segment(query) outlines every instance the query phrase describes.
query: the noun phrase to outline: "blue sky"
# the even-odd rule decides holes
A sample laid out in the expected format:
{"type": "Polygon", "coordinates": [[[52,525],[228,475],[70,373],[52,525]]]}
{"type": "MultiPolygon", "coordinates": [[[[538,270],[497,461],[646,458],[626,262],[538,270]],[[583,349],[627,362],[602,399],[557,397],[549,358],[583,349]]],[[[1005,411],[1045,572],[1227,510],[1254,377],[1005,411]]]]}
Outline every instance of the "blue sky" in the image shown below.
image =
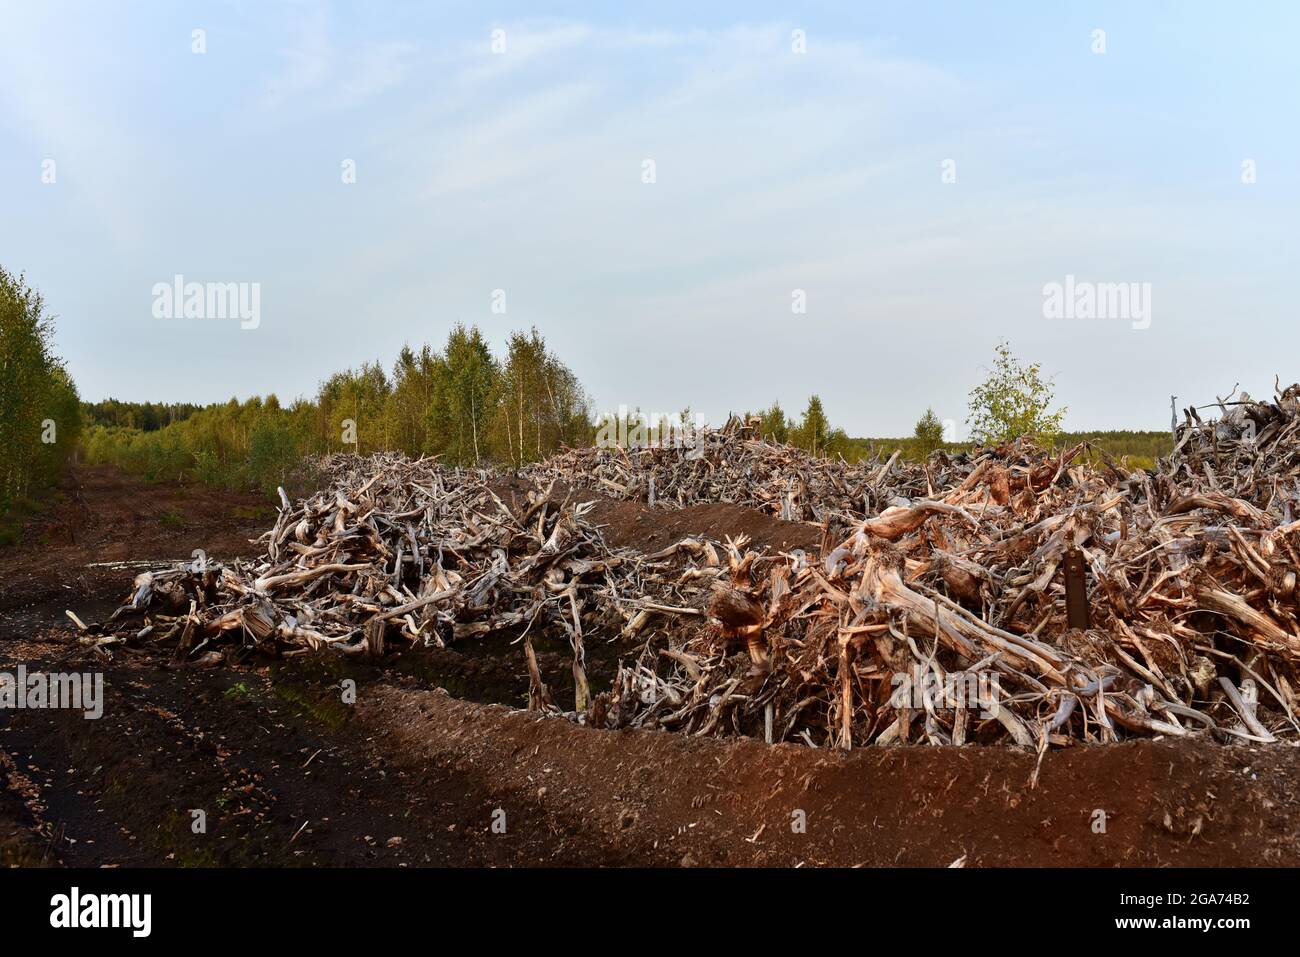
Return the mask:
{"type": "Polygon", "coordinates": [[[1286,3],[919,3],[646,5],[564,4],[0,3],[0,264],[28,275],[58,316],[58,343],[85,398],[211,401],[274,391],[283,399],[310,394],[329,372],[373,358],[389,364],[403,342],[442,342],[452,322],[477,323],[496,345],[512,330],[537,325],[605,410],[624,404],[667,413],[689,405],[711,420],[778,399],[793,409],[819,391],[833,420],[855,434],[904,434],[927,405],[957,421],[999,338],[1052,373],[1071,428],[1166,427],[1170,395],[1205,402],[1239,384],[1257,395],[1299,378],[1292,294],[1300,177],[1298,5],[1286,3]],[[261,283],[261,323],[154,318],[151,288],[179,273],[194,281],[261,283]],[[1151,284],[1151,324],[1043,317],[1043,286],[1065,279],[1151,284]],[[791,313],[794,289],[806,291],[807,313],[791,313]],[[192,30],[206,30],[206,53],[192,53],[192,30]],[[356,183],[342,183],[341,163],[356,161],[356,183]],[[506,314],[491,311],[495,289],[506,291],[506,314]],[[792,30],[805,31],[806,54],[792,51],[792,30]],[[1254,161],[1258,181],[1242,183],[1242,161],[1254,161]],[[943,161],[955,161],[956,183],[942,182],[943,161]],[[655,183],[641,182],[644,160],[655,161],[655,183]],[[56,182],[41,182],[45,160],[55,160],[56,182]],[[495,29],[505,31],[505,53],[490,49],[495,29]],[[1105,30],[1105,53],[1093,53],[1095,29],[1105,30]]]}

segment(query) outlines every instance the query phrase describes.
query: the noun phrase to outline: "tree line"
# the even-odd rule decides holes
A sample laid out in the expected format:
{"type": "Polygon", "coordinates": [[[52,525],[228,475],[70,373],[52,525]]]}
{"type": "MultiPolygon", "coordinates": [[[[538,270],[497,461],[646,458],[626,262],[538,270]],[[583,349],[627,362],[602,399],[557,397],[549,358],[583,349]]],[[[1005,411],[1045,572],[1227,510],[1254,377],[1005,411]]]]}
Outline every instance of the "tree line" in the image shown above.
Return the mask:
{"type": "Polygon", "coordinates": [[[285,407],[274,394],[189,410],[168,424],[153,428],[117,423],[165,415],[168,407],[132,409],[121,403],[112,409],[116,419],[104,425],[92,417],[83,442],[88,462],[114,464],[156,480],[195,479],[218,486],[275,489],[307,455],[348,450],[362,455],[385,450],[432,456],[449,465],[476,466],[491,462],[517,466],[546,457],[559,448],[591,439],[591,403],[574,374],[549,348],[537,329],[511,334],[501,357],[494,354],[478,327],[455,326],[442,347],[403,348],[389,369],[377,361],[333,374],[322,382],[313,400],[300,399],[285,407]]]}
{"type": "MultiPolygon", "coordinates": [[[[107,402],[85,406],[88,426],[84,442],[88,461],[114,464],[155,480],[197,479],[216,486],[273,488],[284,482],[306,456],[333,451],[374,452],[388,450],[435,456],[448,465],[522,464],[544,458],[562,447],[592,444],[601,424],[574,373],[551,351],[537,329],[511,334],[503,356],[495,356],[478,327],[457,325],[441,347],[403,348],[390,369],[375,361],[333,375],[322,382],[314,398],[283,407],[275,395],[205,407],[107,402]]],[[[764,439],[851,462],[900,454],[904,459],[921,460],[940,447],[952,453],[1025,435],[1053,447],[1086,438],[1115,456],[1129,455],[1131,465],[1153,467],[1155,456],[1169,453],[1168,433],[1064,433],[1058,430],[1065,409],[1051,409],[1052,389],[1037,364],[1021,364],[1002,343],[989,376],[972,390],[968,419],[973,441],[945,441],[943,425],[930,408],[919,419],[912,437],[901,439],[854,438],[832,424],[818,394],[810,396],[800,416],[787,415],[779,401],[743,416],[764,439]]]]}
{"type": "Polygon", "coordinates": [[[202,405],[191,403],[124,402],[111,397],[97,402],[83,402],[81,406],[82,420],[85,425],[119,426],[147,431],[153,431],[185,419],[202,409],[202,405]]]}
{"type": "Polygon", "coordinates": [[[832,456],[841,455],[847,458],[852,454],[854,440],[849,438],[842,428],[832,427],[820,397],[814,393],[809,399],[800,418],[788,417],[779,402],[775,401],[767,408],[758,412],[746,412],[743,417],[748,421],[756,423],[758,432],[766,441],[792,445],[819,456],[832,456]]]}
{"type": "MultiPolygon", "coordinates": [[[[0,266],[0,519],[30,506],[33,493],[54,484],[76,447],[81,423],[77,390],[61,359],[53,350],[54,320],[47,312],[41,295],[28,284],[22,275],[15,276],[0,266]]],[[[9,538],[9,531],[0,529],[1,536],[9,538]]]]}

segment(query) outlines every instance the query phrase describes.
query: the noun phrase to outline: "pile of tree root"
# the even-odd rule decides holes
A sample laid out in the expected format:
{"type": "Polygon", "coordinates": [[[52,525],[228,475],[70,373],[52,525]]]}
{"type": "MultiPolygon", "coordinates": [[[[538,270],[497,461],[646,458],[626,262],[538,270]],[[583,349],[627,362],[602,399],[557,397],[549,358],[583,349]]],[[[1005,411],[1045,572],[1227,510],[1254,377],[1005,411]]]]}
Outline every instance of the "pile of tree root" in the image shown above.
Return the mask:
{"type": "Polygon", "coordinates": [[[590,699],[584,664],[584,634],[597,633],[636,637],[653,617],[661,621],[684,615],[702,617],[701,608],[682,604],[684,596],[700,599],[708,583],[687,579],[679,585],[666,562],[607,547],[600,530],[585,517],[592,504],[559,497],[551,485],[531,488],[523,495],[494,489],[489,472],[444,469],[430,461],[385,454],[366,459],[345,455],[328,457],[321,465],[330,487],[292,506],[285,496],[275,525],[259,539],[266,551],[258,562],[221,565],[201,557],[182,567],[146,572],[136,578],[130,601],[115,612],[109,624],[114,636],[94,640],[101,651],[117,642],[173,648],[176,661],[208,665],[227,660],[232,649],[284,658],[327,649],[347,655],[380,657],[399,644],[448,645],[493,632],[517,633],[533,679],[534,707],[554,707],[538,673],[530,636],[546,631],[566,635],[573,649],[574,709],[585,710],[590,699]]]}
{"type": "MultiPolygon", "coordinates": [[[[657,507],[681,507],[705,503],[726,502],[756,508],[784,520],[824,522],[871,516],[899,495],[917,494],[926,490],[926,469],[904,467],[897,453],[886,461],[849,464],[841,459],[816,457],[791,446],[770,443],[751,436],[750,429],[734,418],[723,429],[702,431],[692,444],[629,449],[588,447],[568,450],[540,463],[526,466],[522,473],[538,482],[556,479],[608,497],[638,501],[657,507]]],[[[948,460],[935,459],[936,481],[948,479],[948,460]]]]}
{"type": "Polygon", "coordinates": [[[870,744],[1008,742],[1032,749],[1153,735],[1253,742],[1294,741],[1300,732],[1296,671],[1300,656],[1300,385],[1269,401],[1222,400],[1220,419],[1206,422],[1191,408],[1175,433],[1175,453],[1152,471],[1130,469],[1082,445],[1053,453],[1024,442],[916,463],[896,461],[849,465],[759,441],[735,425],[706,434],[699,449],[575,449],[510,478],[391,456],[328,459],[329,488],[293,506],[286,500],[258,562],[223,567],[198,564],[140,575],[131,601],[114,615],[115,641],[164,644],[183,662],[217,661],[229,646],[284,656],[322,649],[377,657],[396,644],[448,644],[503,630],[518,639],[531,675],[530,707],[606,728],[647,727],[698,735],[735,734],[841,749],[870,744]],[[652,555],[609,547],[589,514],[591,493],[668,507],[723,500],[822,525],[829,545],[820,554],[751,552],[742,538],[721,543],[690,539],[652,555]],[[573,647],[574,701],[556,701],[540,676],[530,639],[544,631],[565,635],[573,647]],[[610,689],[591,694],[584,671],[584,640],[635,640],[610,689]],[[1087,627],[1071,626],[1062,566],[1069,559],[1085,568],[1087,627]]]}
{"type": "Polygon", "coordinates": [[[1269,743],[1300,731],[1295,693],[1300,649],[1297,590],[1300,477],[1300,387],[1292,387],[1267,404],[1240,399],[1217,422],[1203,423],[1192,408],[1177,431],[1175,455],[1155,472],[1130,472],[1111,460],[1098,468],[1080,461],[1085,445],[1054,455],[1022,443],[951,461],[940,456],[893,485],[894,504],[858,523],[834,548],[819,556],[791,555],[776,564],[733,560],[727,581],[715,584],[709,610],[716,627],[672,648],[667,673],[648,655],[621,672],[609,706],[610,723],[706,734],[721,731],[838,747],[916,741],[938,744],[1007,740],[1036,750],[1076,740],[1106,742],[1136,735],[1210,736],[1269,743]],[[1060,568],[1070,552],[1080,555],[1088,570],[1090,628],[1070,627],[1060,568]],[[899,501],[898,488],[919,488],[923,480],[928,494],[899,501]]]}

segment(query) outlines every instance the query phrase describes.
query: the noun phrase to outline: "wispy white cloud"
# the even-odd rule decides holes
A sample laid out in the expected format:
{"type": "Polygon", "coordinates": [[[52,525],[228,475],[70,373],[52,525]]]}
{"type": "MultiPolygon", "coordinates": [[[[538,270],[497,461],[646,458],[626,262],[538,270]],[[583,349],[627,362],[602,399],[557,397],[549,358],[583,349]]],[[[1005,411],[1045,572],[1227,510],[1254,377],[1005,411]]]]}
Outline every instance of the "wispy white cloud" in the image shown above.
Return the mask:
{"type": "Polygon", "coordinates": [[[335,52],[329,35],[327,11],[323,5],[316,5],[300,21],[300,26],[290,43],[279,51],[281,62],[278,72],[270,78],[262,100],[263,109],[274,110],[293,104],[305,94],[318,91],[331,77],[335,60],[335,52]]]}
{"type": "Polygon", "coordinates": [[[463,41],[456,46],[462,67],[467,69],[463,79],[471,84],[501,79],[590,42],[597,32],[589,26],[581,23],[540,24],[536,22],[512,22],[495,26],[478,41],[463,41]],[[501,41],[498,49],[493,49],[495,31],[500,31],[497,38],[501,41]]]}
{"type": "Polygon", "coordinates": [[[320,113],[355,108],[399,86],[408,74],[418,46],[406,39],[347,41],[332,23],[329,8],[322,4],[312,4],[303,15],[294,18],[294,27],[288,43],[278,50],[278,67],[267,79],[258,104],[266,112],[320,113]]]}

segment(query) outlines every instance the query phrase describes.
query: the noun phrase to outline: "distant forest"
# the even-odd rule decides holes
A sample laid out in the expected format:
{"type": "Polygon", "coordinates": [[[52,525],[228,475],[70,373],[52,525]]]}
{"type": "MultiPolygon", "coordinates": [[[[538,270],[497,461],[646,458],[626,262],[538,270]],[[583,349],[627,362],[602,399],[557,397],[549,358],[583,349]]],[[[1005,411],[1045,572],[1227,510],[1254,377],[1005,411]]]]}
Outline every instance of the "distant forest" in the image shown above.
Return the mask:
{"type": "MultiPolygon", "coordinates": [[[[1144,431],[1112,430],[1110,431],[1062,432],[1052,437],[1051,446],[1058,449],[1066,449],[1084,440],[1117,459],[1124,459],[1131,468],[1154,468],[1156,458],[1169,455],[1172,450],[1172,436],[1170,431],[1144,431]]],[[[924,457],[921,441],[915,438],[857,438],[849,440],[850,450],[845,457],[870,458],[874,452],[882,457],[892,455],[895,450],[901,450],[903,458],[916,459],[924,457]]],[[[972,443],[941,443],[940,447],[951,452],[970,450],[972,443]]],[[[1099,457],[1095,453],[1090,458],[1095,461],[1099,457]]]]}

